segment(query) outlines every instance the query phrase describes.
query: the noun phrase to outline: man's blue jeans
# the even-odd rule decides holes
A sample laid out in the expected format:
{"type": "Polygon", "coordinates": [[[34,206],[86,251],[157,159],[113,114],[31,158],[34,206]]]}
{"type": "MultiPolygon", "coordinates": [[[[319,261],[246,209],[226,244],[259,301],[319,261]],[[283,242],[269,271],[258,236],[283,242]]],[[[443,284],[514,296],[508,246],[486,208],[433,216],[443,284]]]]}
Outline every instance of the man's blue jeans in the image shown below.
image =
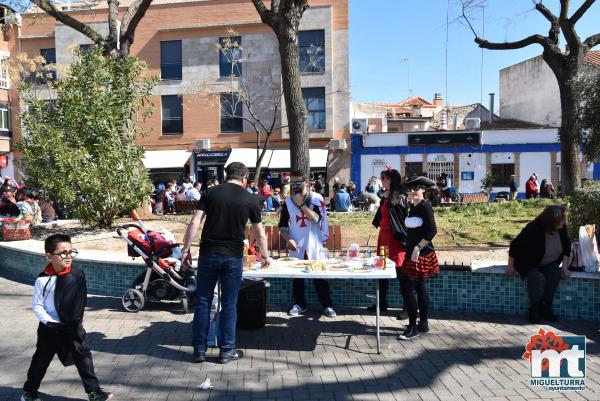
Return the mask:
{"type": "Polygon", "coordinates": [[[221,353],[235,350],[237,307],[237,300],[242,280],[242,271],[243,259],[216,253],[199,254],[197,277],[197,288],[196,293],[197,297],[193,322],[193,335],[192,344],[195,351],[205,352],[207,348],[207,340],[210,323],[210,313],[216,282],[220,279],[221,287],[221,310],[218,323],[220,332],[219,343],[221,353]]]}

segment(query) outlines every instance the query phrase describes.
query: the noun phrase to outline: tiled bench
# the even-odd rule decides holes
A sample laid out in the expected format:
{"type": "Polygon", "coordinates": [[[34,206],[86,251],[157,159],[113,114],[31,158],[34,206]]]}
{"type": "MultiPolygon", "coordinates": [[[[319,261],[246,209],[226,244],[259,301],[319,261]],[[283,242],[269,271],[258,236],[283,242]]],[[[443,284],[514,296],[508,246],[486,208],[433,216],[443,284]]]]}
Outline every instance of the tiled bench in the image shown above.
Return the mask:
{"type": "MultiPolygon", "coordinates": [[[[508,277],[504,275],[505,260],[488,260],[457,267],[441,259],[442,271],[439,277],[427,281],[427,286],[430,293],[432,308],[438,310],[464,312],[516,314],[525,314],[528,306],[526,283],[518,277],[508,277]]],[[[119,254],[101,251],[81,250],[75,264],[86,273],[89,293],[117,296],[121,296],[138,274],[145,268],[139,258],[134,261],[127,257],[125,251],[119,254]]],[[[600,273],[574,273],[570,279],[562,280],[555,298],[555,313],[564,318],[600,321],[600,273]]],[[[31,240],[0,244],[0,272],[6,271],[32,282],[46,264],[42,242],[31,240]]],[[[350,283],[351,288],[331,282],[331,292],[335,306],[367,307],[365,299],[356,293],[375,293],[375,283],[365,280],[358,280],[350,283]]],[[[292,289],[291,280],[283,279],[271,280],[268,298],[269,304],[289,306],[292,302],[292,289]]],[[[388,295],[388,304],[392,307],[401,307],[402,303],[397,280],[391,280],[388,295]]],[[[317,306],[318,300],[313,285],[308,285],[306,289],[307,302],[317,306]]]]}

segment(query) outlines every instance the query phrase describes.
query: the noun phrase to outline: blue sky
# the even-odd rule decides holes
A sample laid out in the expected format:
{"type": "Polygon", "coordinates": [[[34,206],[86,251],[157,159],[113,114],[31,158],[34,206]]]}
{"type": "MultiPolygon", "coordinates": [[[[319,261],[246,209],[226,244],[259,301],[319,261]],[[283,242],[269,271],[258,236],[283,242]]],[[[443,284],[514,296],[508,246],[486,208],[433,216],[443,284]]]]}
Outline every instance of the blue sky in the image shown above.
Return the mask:
{"type": "MultiPolygon", "coordinates": [[[[473,42],[473,35],[466,25],[455,20],[461,12],[460,0],[450,0],[450,21],[448,45],[448,94],[445,89],[446,19],[447,0],[427,0],[417,1],[395,0],[350,0],[350,74],[352,100],[356,102],[396,102],[409,96],[408,71],[410,67],[410,87],[412,94],[432,101],[434,93],[439,92],[452,104],[468,104],[480,101],[480,93],[483,86],[483,104],[487,106],[490,92],[496,93],[496,109],[498,108],[499,70],[510,65],[540,54],[543,49],[537,44],[524,49],[507,51],[496,51],[484,50],[483,61],[483,85],[481,85],[481,49],[473,42]]],[[[539,12],[535,11],[531,0],[487,0],[484,21],[481,10],[474,11],[472,22],[480,35],[485,21],[485,38],[491,41],[517,40],[535,33],[547,34],[550,25],[539,12]]],[[[581,40],[592,34],[600,32],[600,3],[593,5],[576,26],[581,40]]],[[[554,12],[558,14],[559,0],[547,0],[544,4],[554,12]]],[[[583,0],[574,0],[570,10],[572,14],[583,0]]]]}

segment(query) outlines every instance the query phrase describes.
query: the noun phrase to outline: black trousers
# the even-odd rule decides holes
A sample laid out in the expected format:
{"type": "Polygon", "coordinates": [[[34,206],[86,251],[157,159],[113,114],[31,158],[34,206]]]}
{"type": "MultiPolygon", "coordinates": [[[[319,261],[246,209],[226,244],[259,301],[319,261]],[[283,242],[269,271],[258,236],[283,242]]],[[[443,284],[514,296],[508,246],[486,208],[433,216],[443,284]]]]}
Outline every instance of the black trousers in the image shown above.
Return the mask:
{"type": "Polygon", "coordinates": [[[44,377],[48,367],[56,353],[68,352],[71,356],[82,380],[85,391],[88,393],[99,388],[99,383],[94,371],[91,352],[84,344],[85,332],[81,326],[73,329],[56,329],[48,328],[45,324],[40,323],[37,331],[38,335],[36,347],[27,375],[27,380],[24,385],[23,390],[27,392],[36,393],[40,386],[41,382],[44,377]]]}
{"type": "MultiPolygon", "coordinates": [[[[389,285],[389,279],[378,279],[380,294],[380,307],[383,306],[387,307],[388,306],[387,297],[389,285]]],[[[396,267],[397,277],[398,281],[399,279],[399,283],[401,283],[401,278],[402,274],[400,269],[396,267]]]]}
{"type": "Polygon", "coordinates": [[[419,317],[421,322],[427,322],[428,318],[429,300],[429,296],[425,286],[424,279],[419,279],[408,277],[404,275],[400,275],[400,285],[405,307],[408,313],[409,319],[409,325],[413,326],[416,325],[417,319],[417,310],[418,308],[419,317]]]}
{"type": "MultiPolygon", "coordinates": [[[[319,301],[323,308],[329,307],[333,307],[333,303],[330,296],[329,285],[327,281],[322,279],[313,279],[316,291],[319,301]]],[[[304,279],[293,279],[293,297],[295,304],[303,308],[306,308],[305,291],[305,283],[304,279]]]]}
{"type": "Polygon", "coordinates": [[[561,271],[557,263],[553,263],[529,269],[527,277],[527,284],[530,303],[531,307],[538,307],[542,303],[548,308],[552,308],[553,299],[561,278],[561,271]],[[543,293],[541,289],[542,283],[542,277],[544,279],[543,293]]]}

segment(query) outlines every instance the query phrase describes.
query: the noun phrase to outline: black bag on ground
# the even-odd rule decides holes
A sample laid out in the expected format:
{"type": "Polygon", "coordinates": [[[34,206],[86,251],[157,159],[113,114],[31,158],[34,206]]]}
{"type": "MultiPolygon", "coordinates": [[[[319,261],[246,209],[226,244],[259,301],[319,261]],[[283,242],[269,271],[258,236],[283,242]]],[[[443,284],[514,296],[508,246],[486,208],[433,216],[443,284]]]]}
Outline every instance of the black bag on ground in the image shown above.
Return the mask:
{"type": "Polygon", "coordinates": [[[264,280],[258,281],[243,279],[239,293],[237,303],[237,329],[258,329],[264,327],[266,324],[267,286],[264,280]]]}

